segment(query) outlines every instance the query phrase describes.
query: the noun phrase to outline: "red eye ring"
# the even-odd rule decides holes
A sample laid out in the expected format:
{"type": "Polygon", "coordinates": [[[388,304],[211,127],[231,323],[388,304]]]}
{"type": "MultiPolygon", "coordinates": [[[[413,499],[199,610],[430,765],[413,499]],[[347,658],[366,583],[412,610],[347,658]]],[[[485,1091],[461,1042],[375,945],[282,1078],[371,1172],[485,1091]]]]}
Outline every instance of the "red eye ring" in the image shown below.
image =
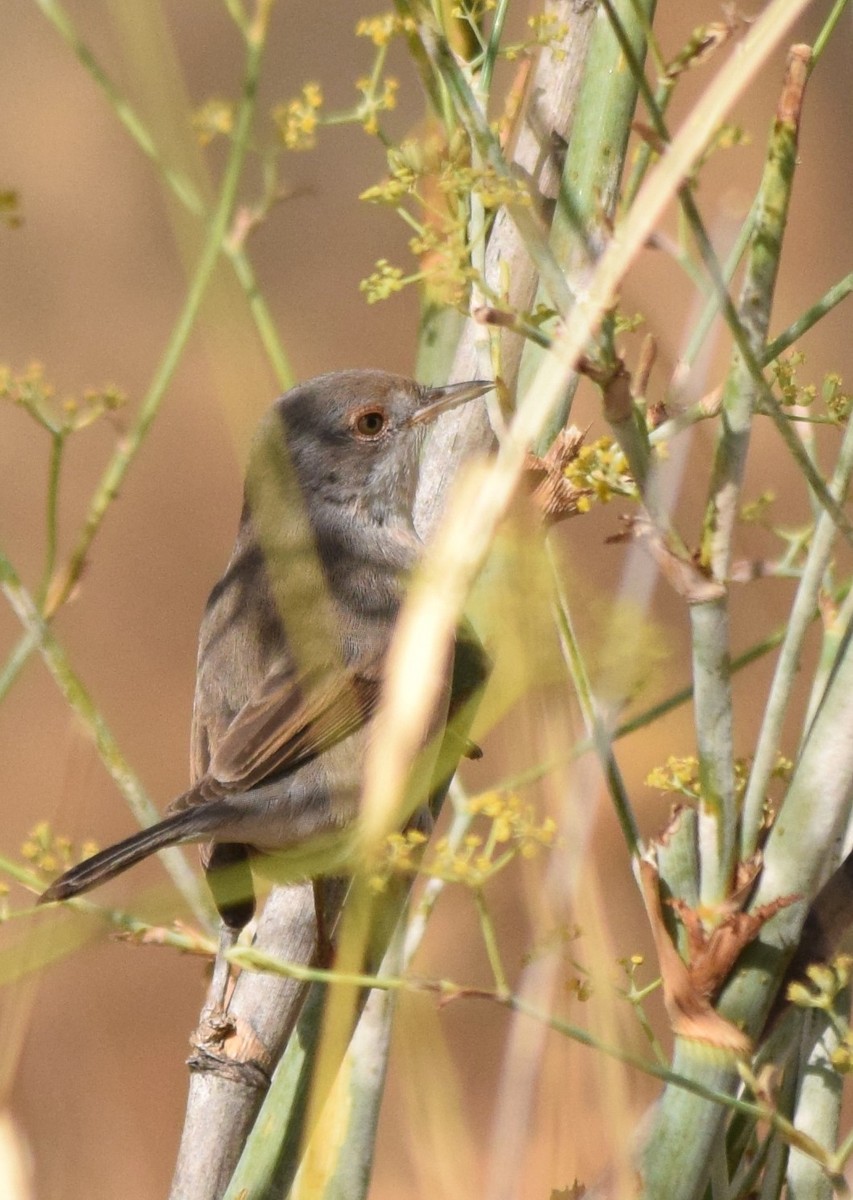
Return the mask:
{"type": "Polygon", "coordinates": [[[387,417],[385,411],[380,408],[368,408],[358,414],[353,423],[354,430],[361,438],[374,439],[380,436],[385,430],[387,423],[387,417]]]}

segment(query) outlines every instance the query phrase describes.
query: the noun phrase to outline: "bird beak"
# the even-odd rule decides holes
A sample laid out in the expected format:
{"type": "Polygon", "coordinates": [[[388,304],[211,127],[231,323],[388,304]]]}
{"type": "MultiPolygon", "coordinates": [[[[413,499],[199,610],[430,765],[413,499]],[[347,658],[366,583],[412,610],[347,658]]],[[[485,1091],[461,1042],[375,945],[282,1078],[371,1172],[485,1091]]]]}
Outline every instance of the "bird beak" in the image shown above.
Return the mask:
{"type": "Polygon", "coordinates": [[[405,423],[410,426],[430,423],[443,413],[463,403],[481,396],[496,386],[490,381],[471,381],[424,389],[425,403],[405,423]]]}

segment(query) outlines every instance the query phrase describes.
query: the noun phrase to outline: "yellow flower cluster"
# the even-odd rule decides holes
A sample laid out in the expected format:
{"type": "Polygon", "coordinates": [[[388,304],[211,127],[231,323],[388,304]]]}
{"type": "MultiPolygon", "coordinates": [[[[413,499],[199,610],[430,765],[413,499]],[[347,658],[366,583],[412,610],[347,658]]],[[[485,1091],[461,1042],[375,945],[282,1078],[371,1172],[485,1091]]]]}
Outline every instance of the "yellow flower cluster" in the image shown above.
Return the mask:
{"type": "Polygon", "coordinates": [[[30,832],[21,849],[22,857],[31,863],[35,867],[49,875],[57,874],[65,870],[75,862],[90,857],[98,848],[93,842],[84,842],[78,856],[74,855],[72,842],[67,837],[56,835],[47,821],[40,821],[30,832]]]}
{"type": "Polygon", "coordinates": [[[532,33],[532,37],[522,42],[507,46],[501,52],[501,56],[512,62],[522,55],[542,46],[549,47],[556,61],[562,61],[565,57],[565,51],[561,45],[570,30],[568,24],[562,21],[551,11],[528,17],[527,24],[532,33]]]}
{"type": "Polygon", "coordinates": [[[310,82],[304,85],[300,95],[292,100],[273,109],[272,116],[279,129],[281,138],[286,148],[292,150],[305,150],[313,148],[316,143],[316,130],[318,122],[318,112],[323,102],[322,90],[318,84],[310,82]]]}
{"type": "Polygon", "coordinates": [[[635,499],[637,495],[636,485],[629,472],[626,458],[618,444],[613,438],[606,436],[581,448],[577,456],[566,468],[566,476],[574,486],[595,496],[600,502],[605,503],[617,496],[635,499]]]}
{"type": "Polygon", "coordinates": [[[524,182],[519,179],[508,179],[501,175],[490,165],[477,169],[455,165],[452,172],[445,172],[438,182],[439,189],[446,194],[461,195],[476,193],[485,208],[491,210],[503,205],[529,207],[532,203],[530,194],[524,182]]]}
{"type": "Polygon", "coordinates": [[[359,284],[359,290],[364,293],[368,304],[372,304],[385,299],[396,292],[400,291],[405,285],[402,269],[391,265],[386,259],[379,259],[376,264],[374,272],[359,284]]]}
{"type": "Polygon", "coordinates": [[[55,388],[45,380],[43,364],[33,362],[22,372],[16,376],[7,365],[0,366],[0,397],[26,408],[41,407],[44,403],[52,400],[55,395],[55,388]]]}
{"type": "Polygon", "coordinates": [[[460,20],[466,20],[475,24],[479,24],[487,12],[492,11],[496,8],[496,0],[471,0],[467,3],[455,5],[452,10],[452,16],[460,20]]]}
{"type": "Polygon", "coordinates": [[[390,879],[393,875],[413,875],[419,870],[423,849],[427,841],[426,835],[418,829],[410,829],[400,833],[393,833],[387,837],[383,858],[370,878],[369,885],[374,892],[381,893],[386,890],[390,879]]]}
{"type": "Polygon", "coordinates": [[[452,846],[447,838],[440,839],[436,846],[434,856],[424,869],[428,875],[447,881],[461,883],[474,888],[482,887],[487,880],[501,870],[517,855],[528,859],[534,857],[541,848],[553,846],[556,836],[556,824],[550,817],[538,822],[532,806],[524,803],[516,793],[495,791],[471,799],[468,806],[472,815],[484,817],[491,822],[491,829],[484,835],[472,832],[465,837],[460,845],[452,846]]]}
{"type": "Polygon", "coordinates": [[[412,18],[399,16],[391,11],[371,17],[361,19],[356,26],[356,36],[369,38],[377,48],[388,45],[394,36],[404,32],[412,32],[417,28],[412,18]]]}
{"type": "Polygon", "coordinates": [[[375,892],[384,892],[392,876],[420,873],[430,877],[478,888],[516,857],[532,858],[544,847],[553,846],[556,836],[556,823],[550,818],[538,821],[533,807],[524,803],[516,793],[496,791],[482,794],[469,801],[468,808],[474,818],[483,818],[490,823],[484,832],[469,832],[460,843],[451,844],[447,837],[439,839],[428,863],[421,862],[427,838],[420,830],[412,829],[387,837],[383,857],[371,876],[370,885],[375,892]]]}
{"type": "MultiPolygon", "coordinates": [[[[769,368],[782,405],[789,407],[797,406],[810,407],[817,398],[817,389],[814,384],[800,385],[797,376],[797,368],[805,362],[805,355],[799,350],[776,360],[770,364],[769,368]]],[[[853,395],[844,391],[842,377],[836,373],[828,373],[824,378],[821,390],[821,399],[829,416],[836,422],[846,422],[853,407],[853,395]]]]}
{"type": "Polygon", "coordinates": [[[460,174],[468,164],[469,150],[464,134],[456,133],[447,144],[440,138],[434,137],[421,140],[410,138],[403,140],[398,147],[390,147],[387,152],[389,175],[383,182],[362,192],[360,199],[376,203],[387,203],[397,206],[404,195],[415,193],[419,182],[434,179],[436,188],[445,195],[463,194],[470,189],[470,180],[460,174]]]}
{"type": "Polygon", "coordinates": [[[436,300],[451,306],[461,306],[467,297],[469,285],[477,275],[470,263],[466,228],[464,222],[452,223],[449,219],[442,227],[426,226],[423,232],[409,239],[409,249],[420,260],[422,267],[421,277],[428,279],[431,296],[436,300]]]}
{"type": "Polygon", "coordinates": [[[760,524],[767,524],[769,520],[769,511],[776,498],[776,494],[771,489],[767,489],[752,501],[745,502],[741,507],[740,514],[741,520],[747,523],[760,524]]]}
{"type": "MultiPolygon", "coordinates": [[[[475,169],[470,166],[470,151],[465,135],[459,131],[446,142],[442,138],[408,139],[387,153],[389,173],[385,180],[363,192],[360,197],[367,202],[387,204],[398,210],[415,233],[409,242],[409,249],[419,261],[420,269],[404,282],[424,280],[433,299],[444,304],[463,306],[476,272],[471,267],[468,239],[469,198],[476,193],[486,209],[493,210],[502,205],[520,206],[532,203],[524,181],[504,178],[490,166],[475,169]]],[[[374,300],[383,299],[400,288],[394,286],[389,290],[386,278],[371,276],[361,287],[374,300]]]]}
{"type": "MultiPolygon", "coordinates": [[[[853,956],[842,954],[837,956],[829,964],[813,964],[807,968],[808,983],[797,982],[790,984],[787,990],[787,999],[798,1007],[822,1010],[827,1013],[831,1012],[840,993],[848,987],[853,977],[853,956]]],[[[839,1044],[831,1054],[831,1061],[840,1075],[853,1072],[853,1032],[848,1025],[839,1044]]]]}
{"type": "Polygon", "coordinates": [[[363,101],[359,109],[363,113],[361,122],[364,129],[368,134],[375,135],[379,131],[378,116],[380,112],[392,110],[396,107],[399,81],[392,77],[387,77],[381,81],[381,91],[377,90],[373,80],[367,77],[356,80],[356,89],[362,93],[363,101]]]}
{"type": "MultiPolygon", "coordinates": [[[[692,801],[701,800],[701,789],[698,759],[694,756],[681,757],[670,756],[664,766],[654,768],[646,778],[646,784],[661,791],[681,794],[692,801]]],[[[739,758],[734,761],[736,797],[740,799],[743,795],[748,781],[751,764],[750,758],[739,758]]],[[[793,761],[778,753],[771,774],[771,779],[789,780],[793,767],[793,761]]]]}
{"type": "Polygon", "coordinates": [[[694,756],[683,757],[669,756],[664,766],[654,768],[646,778],[646,785],[664,792],[678,793],[694,800],[699,800],[698,759],[694,756]]]}
{"type": "Polygon", "coordinates": [[[54,386],[45,380],[43,365],[33,362],[24,372],[16,375],[6,366],[0,366],[0,400],[6,400],[23,408],[51,433],[70,433],[89,426],[103,414],[114,411],[125,403],[125,397],[114,385],[99,389],[87,389],[80,398],[68,396],[57,402],[54,386]]]}
{"type": "Polygon", "coordinates": [[[229,136],[233,130],[234,120],[234,108],[232,102],[219,98],[211,98],[192,114],[192,125],[201,146],[206,146],[218,136],[229,136]]]}
{"type": "Polygon", "coordinates": [[[847,987],[853,975],[853,956],[841,954],[827,964],[811,964],[805,972],[810,983],[793,983],[788,986],[787,998],[799,1007],[808,1007],[829,1010],[840,992],[847,987]]]}
{"type": "Polygon", "coordinates": [[[787,407],[796,405],[807,407],[811,405],[816,397],[816,389],[814,385],[799,385],[796,368],[804,363],[805,357],[802,352],[794,352],[782,358],[778,359],[770,365],[770,370],[779,394],[780,402],[787,407]]]}
{"type": "Polygon", "coordinates": [[[825,376],[822,391],[822,398],[830,415],[838,422],[843,422],[847,421],[853,408],[853,395],[842,390],[842,377],[835,373],[830,373],[825,376]]]}

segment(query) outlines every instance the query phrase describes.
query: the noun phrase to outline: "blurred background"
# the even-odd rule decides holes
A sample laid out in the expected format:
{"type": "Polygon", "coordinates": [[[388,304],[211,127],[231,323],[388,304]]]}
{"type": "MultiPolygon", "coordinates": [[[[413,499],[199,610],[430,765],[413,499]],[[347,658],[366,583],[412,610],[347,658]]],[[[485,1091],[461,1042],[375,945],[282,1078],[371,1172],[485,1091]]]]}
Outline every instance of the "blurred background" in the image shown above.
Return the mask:
{"type": "MultiPolygon", "coordinates": [[[[175,208],[94,84],[35,5],[6,1],[0,55],[0,187],[20,193],[23,225],[0,231],[0,360],[17,371],[38,359],[61,396],[110,383],[126,392],[130,406],[71,439],[64,478],[60,546],[68,552],[101,471],[150,382],[185,294],[200,232],[175,208]]],[[[242,463],[252,427],[278,391],[229,266],[224,265],[147,441],[95,543],[81,587],[56,622],[57,634],[129,760],[159,805],[185,788],[198,621],[208,592],[225,564],[239,513],[242,463]]],[[[85,948],[4,987],[0,1078],[39,1200],[116,1196],[137,1200],[166,1194],[184,1112],[188,1042],[203,995],[204,970],[196,958],[114,942],[101,924],[53,911],[38,914],[38,925],[66,937],[71,921],[85,948]]],[[[358,202],[358,194],[385,174],[382,147],[356,127],[320,130],[317,149],[287,158],[283,178],[292,191],[248,245],[297,379],[348,366],[412,372],[418,313],[414,290],[368,308],[357,287],[380,257],[409,269],[406,228],[390,212],[358,202]]],[[[530,1031],[484,1003],[462,1000],[438,1010],[430,997],[403,998],[371,1194],[377,1197],[484,1195],[494,1148],[497,1095],[510,1048],[523,1061],[530,1031]]],[[[224,159],[217,143],[202,158],[189,127],[186,108],[240,91],[241,47],[223,7],[204,0],[139,4],[137,0],[79,0],[67,6],[86,43],[179,160],[216,175],[224,159]]],[[[4,855],[14,855],[41,817],[72,837],[106,844],[133,829],[132,818],[40,660],[33,655],[0,709],[4,855]]],[[[843,24],[808,88],[797,179],[772,329],[781,330],[851,267],[849,23],[843,24]]],[[[625,634],[630,608],[614,619],[613,597],[623,590],[626,550],[603,542],[619,529],[619,501],[561,529],[567,586],[601,685],[623,693],[648,675],[640,708],[689,681],[685,606],[660,585],[644,625],[625,634]]],[[[616,1122],[628,1122],[655,1093],[648,1079],[606,1069],[589,1052],[549,1033],[534,1111],[527,1114],[518,1196],[543,1196],[601,1169],[616,1122]]],[[[568,952],[618,983],[617,957],[649,951],[645,922],[622,842],[594,767],[544,785],[539,802],[576,810],[578,841],[562,848],[582,936],[568,952]]],[[[273,136],[267,112],[311,80],[321,82],[329,110],[353,103],[355,81],[371,64],[370,44],[354,35],[360,4],[295,1],[274,10],[259,110],[258,138],[273,136]]],[[[35,587],[43,557],[48,438],[21,409],[0,408],[0,539],[25,581],[35,587]]],[[[752,143],[719,153],[701,180],[698,203],[721,246],[730,241],[757,183],[786,53],[780,48],[735,114],[752,143]]],[[[486,741],[486,757],[467,778],[471,788],[484,787],[541,758],[543,743],[567,746],[578,728],[565,688],[551,685],[520,702],[486,741]]],[[[650,391],[659,394],[682,347],[694,294],[666,252],[648,250],[625,285],[622,309],[643,313],[661,348],[650,391]]],[[[471,897],[448,893],[437,911],[418,969],[463,981],[488,982],[471,897]]],[[[643,785],[649,769],[672,753],[693,753],[689,708],[684,707],[665,722],[619,744],[618,757],[649,832],[664,823],[667,804],[643,785]]],[[[507,963],[514,973],[543,927],[536,889],[548,867],[543,859],[494,892],[507,963]]],[[[774,487],[779,518],[800,522],[809,516],[791,466],[769,426],[754,439],[746,496],[774,487]]],[[[793,585],[773,579],[752,584],[735,608],[735,651],[784,621],[793,585]]],[[[853,376],[849,307],[841,306],[805,340],[803,377],[819,383],[826,369],[853,376]]],[[[683,535],[696,540],[712,433],[701,427],[692,437],[676,515],[683,535]]],[[[721,18],[715,3],[661,0],[656,28],[667,55],[676,53],[697,23],[721,18]]],[[[738,678],[739,736],[749,748],[772,665],[767,658],[738,678]]],[[[390,64],[402,85],[390,128],[401,135],[423,116],[418,88],[398,47],[390,64]]],[[[112,885],[108,896],[127,906],[164,879],[158,863],[149,863],[112,885]]],[[[641,1050],[643,1041],[627,1007],[601,1006],[613,1037],[641,1050]]],[[[686,77],[676,97],[672,125],[711,78],[715,63],[686,77]]],[[[2,952],[26,963],[26,920],[0,929],[2,952]]],[[[729,352],[721,335],[707,364],[707,390],[721,381],[729,352]]],[[[790,40],[810,40],[831,5],[817,2],[790,40]]],[[[1,605],[0,630],[4,659],[21,634],[11,610],[1,605]]],[[[570,998],[565,967],[561,1007],[582,1024],[594,1006],[570,998]]],[[[594,399],[581,396],[576,421],[601,434],[594,399]]],[[[770,544],[759,530],[745,537],[742,554],[767,554],[770,544]]],[[[531,655],[542,629],[529,620],[531,655]]]]}

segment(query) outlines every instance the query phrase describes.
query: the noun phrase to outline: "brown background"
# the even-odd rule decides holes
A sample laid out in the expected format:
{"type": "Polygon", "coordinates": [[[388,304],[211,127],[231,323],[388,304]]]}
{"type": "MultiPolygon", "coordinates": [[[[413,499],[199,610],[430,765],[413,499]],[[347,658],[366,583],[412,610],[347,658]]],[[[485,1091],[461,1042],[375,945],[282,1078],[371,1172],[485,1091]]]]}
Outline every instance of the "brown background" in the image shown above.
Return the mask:
{"type": "MultiPolygon", "coordinates": [[[[148,385],[187,287],[182,255],[197,251],[198,235],[165,204],[158,182],[85,73],[33,5],[5,3],[0,54],[0,186],[19,190],[26,222],[18,232],[0,231],[0,359],[17,369],[38,358],[61,394],[114,381],[137,406],[148,385]]],[[[157,422],[99,536],[80,594],[57,621],[57,632],[131,763],[159,804],[184,788],[197,624],[207,591],[223,566],[238,513],[241,456],[254,421],[277,391],[227,268],[222,268],[215,296],[169,390],[157,422]]],[[[90,946],[0,995],[0,1075],[20,1133],[33,1156],[38,1200],[163,1196],[170,1176],[184,1101],[186,1048],[204,985],[199,962],[164,951],[116,945],[96,930],[90,946]]],[[[367,308],[356,286],[382,255],[408,269],[403,228],[390,214],[358,203],[357,194],[383,174],[382,148],[355,128],[322,131],[317,152],[289,157],[283,171],[297,194],[277,210],[249,247],[298,378],[351,365],[411,371],[417,311],[413,292],[367,308]]],[[[400,1038],[381,1126],[374,1196],[480,1195],[489,1156],[493,1106],[510,1024],[505,1014],[462,1001],[437,1013],[432,1002],[414,998],[401,1019],[417,1041],[400,1038]],[[416,1051],[443,1032],[456,1069],[462,1119],[455,1121],[438,1053],[416,1051]],[[436,1135],[427,1132],[427,1111],[440,1083],[446,1120],[436,1135]]],[[[38,658],[32,659],[1,708],[2,853],[14,854],[36,819],[47,816],[61,831],[106,843],[133,827],[123,803],[38,658]]],[[[850,267],[849,20],[811,83],[786,254],[773,325],[780,330],[850,267]]],[[[613,1095],[599,1065],[553,1036],[548,1043],[538,1116],[519,1115],[530,1128],[524,1194],[542,1196],[599,1166],[608,1145],[594,1112],[613,1136],[613,1095]]],[[[352,36],[361,7],[347,3],[292,3],[276,8],[266,62],[260,114],[313,78],[322,81],[330,108],[351,103],[353,81],[370,64],[369,44],[352,36]]],[[[159,130],[175,84],[166,43],[142,43],[142,8],[156,25],[154,7],[115,0],[68,5],[97,55],[159,130]],[[134,45],[146,69],[133,65],[134,45]]],[[[0,410],[0,539],[27,582],[36,583],[42,553],[47,438],[22,412],[0,410]]],[[[590,645],[609,647],[617,684],[632,648],[608,641],[609,597],[620,578],[623,551],[602,546],[621,509],[615,504],[564,530],[571,584],[590,645]]],[[[200,0],[182,0],[163,7],[192,104],[238,90],[239,47],[223,8],[200,0]]],[[[702,184],[698,201],[718,236],[746,207],[756,180],[785,53],[779,52],[738,111],[753,144],[717,157],[702,184]]],[[[619,976],[613,958],[645,946],[642,915],[614,822],[605,803],[587,851],[597,865],[612,942],[597,941],[610,978],[619,976]]],[[[625,289],[624,309],[642,310],[661,343],[658,390],[681,344],[691,293],[678,268],[664,254],[648,252],[625,289]]],[[[543,714],[558,732],[569,718],[564,694],[557,689],[521,705],[494,736],[475,782],[484,785],[541,754],[543,714]]],[[[422,968],[465,980],[487,980],[469,899],[447,898],[431,933],[422,968]]],[[[63,491],[62,544],[67,549],[116,435],[102,422],[71,442],[63,491]]],[[[647,770],[670,752],[691,752],[689,713],[685,709],[663,728],[622,744],[619,757],[638,799],[647,770]]],[[[686,681],[686,625],[681,606],[660,593],[654,613],[656,644],[668,654],[643,702],[686,681]]],[[[773,484],[786,516],[805,517],[797,482],[771,431],[762,429],[755,439],[748,492],[773,484]]],[[[735,649],[783,619],[791,585],[765,580],[736,603],[735,649]]],[[[805,344],[813,380],[829,367],[851,375],[849,310],[842,307],[805,344]]],[[[528,942],[534,875],[495,895],[512,970],[528,942]]],[[[699,21],[718,17],[716,4],[663,0],[659,36],[672,54],[699,21]]],[[[738,681],[740,750],[747,749],[768,668],[763,664],[738,681]]],[[[164,878],[158,864],[147,864],[108,893],[126,904],[164,878]]],[[[416,91],[406,75],[392,126],[401,133],[421,115],[416,91]]],[[[587,790],[562,794],[560,780],[544,790],[544,802],[567,797],[587,819],[600,786],[594,774],[587,790]]],[[[702,494],[686,488],[678,504],[680,527],[693,539],[702,494]]],[[[711,441],[706,429],[693,437],[693,479],[703,482],[711,441]]],[[[686,81],[674,112],[680,113],[710,76],[700,71],[686,81]]],[[[4,655],[21,632],[11,612],[0,606],[4,655]]],[[[817,4],[795,37],[811,37],[828,4],[817,4]]],[[[25,919],[5,927],[3,946],[15,945],[30,926],[25,919]]],[[[68,932],[70,917],[41,913],[38,926],[68,932]]],[[[664,817],[660,800],[649,796],[644,817],[650,829],[664,817]]],[[[640,1104],[651,1089],[631,1076],[631,1103],[640,1104]]],[[[707,382],[717,383],[727,354],[722,342],[707,382]]],[[[621,1008],[619,1018],[637,1045],[636,1029],[621,1008]]],[[[179,122],[174,152],[188,137],[179,122]]],[[[576,957],[596,957],[582,941],[576,957]]]]}

